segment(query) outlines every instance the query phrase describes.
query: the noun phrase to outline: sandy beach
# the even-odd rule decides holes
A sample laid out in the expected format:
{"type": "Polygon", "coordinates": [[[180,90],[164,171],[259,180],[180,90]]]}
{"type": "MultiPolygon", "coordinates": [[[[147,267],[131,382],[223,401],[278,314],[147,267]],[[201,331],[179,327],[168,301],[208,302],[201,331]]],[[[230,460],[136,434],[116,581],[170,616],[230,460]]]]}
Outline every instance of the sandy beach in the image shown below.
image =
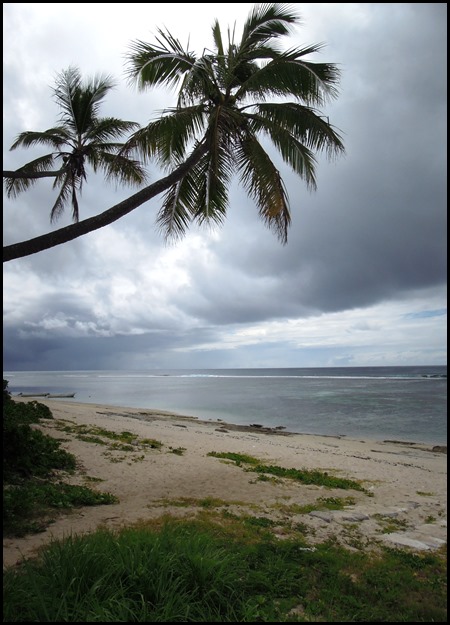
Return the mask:
{"type": "Polygon", "coordinates": [[[219,513],[224,510],[240,515],[263,516],[281,524],[273,530],[283,539],[288,521],[293,525],[302,523],[311,546],[331,536],[352,549],[368,548],[378,543],[418,551],[436,550],[447,542],[447,462],[446,447],[432,447],[415,443],[366,440],[289,433],[280,429],[239,426],[152,410],[79,403],[68,400],[39,398],[39,402],[49,406],[55,418],[36,426],[62,441],[62,446],[77,457],[80,469],[66,481],[113,493],[120,499],[118,504],[78,509],[62,516],[43,533],[16,539],[3,539],[4,567],[36,554],[38,548],[54,539],[95,530],[99,526],[118,528],[136,522],[166,515],[197,515],[202,509],[201,502],[208,498],[216,500],[212,506],[219,513]],[[233,452],[257,457],[264,464],[292,468],[324,471],[337,477],[360,481],[366,491],[349,490],[302,484],[286,478],[259,480],[256,473],[246,471],[232,462],[209,456],[210,452],[233,452]],[[109,445],[80,440],[73,430],[80,425],[102,428],[114,432],[129,431],[139,437],[132,451],[115,450],[109,445]],[[322,501],[329,498],[346,499],[345,508],[340,510],[323,509],[322,501]],[[146,438],[161,442],[160,448],[143,447],[138,441],[146,438]],[[309,505],[308,511],[299,511],[299,507],[309,505]],[[62,431],[64,424],[73,431],[62,431]]]}

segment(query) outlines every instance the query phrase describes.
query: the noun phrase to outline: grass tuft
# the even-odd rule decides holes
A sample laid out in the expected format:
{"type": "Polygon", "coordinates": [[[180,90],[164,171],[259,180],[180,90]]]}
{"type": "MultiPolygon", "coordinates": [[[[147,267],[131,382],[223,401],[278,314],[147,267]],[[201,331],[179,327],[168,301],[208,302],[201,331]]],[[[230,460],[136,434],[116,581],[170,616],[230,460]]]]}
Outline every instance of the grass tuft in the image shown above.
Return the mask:
{"type": "Polygon", "coordinates": [[[206,454],[209,456],[233,461],[237,466],[248,465],[244,470],[256,472],[265,476],[272,475],[278,478],[286,478],[310,485],[319,485],[331,488],[350,489],[370,493],[358,481],[337,477],[330,475],[326,472],[316,470],[298,469],[292,468],[288,469],[280,466],[261,464],[257,458],[243,454],[239,454],[231,452],[213,452],[206,454]]]}

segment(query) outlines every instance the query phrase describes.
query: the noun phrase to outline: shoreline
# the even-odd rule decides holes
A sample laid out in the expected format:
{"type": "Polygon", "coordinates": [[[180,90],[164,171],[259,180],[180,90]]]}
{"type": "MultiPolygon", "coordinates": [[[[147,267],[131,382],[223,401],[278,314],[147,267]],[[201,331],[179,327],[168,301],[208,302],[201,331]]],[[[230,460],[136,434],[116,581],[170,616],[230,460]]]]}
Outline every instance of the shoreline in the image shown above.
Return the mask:
{"type": "MultiPolygon", "coordinates": [[[[77,457],[79,468],[76,475],[64,481],[92,486],[103,492],[111,492],[119,498],[119,504],[77,509],[58,518],[44,533],[17,539],[3,539],[4,566],[15,564],[52,540],[106,526],[115,529],[164,516],[193,516],[205,511],[200,502],[206,499],[215,502],[214,511],[220,516],[225,510],[234,514],[266,517],[279,524],[280,539],[287,533],[286,524],[302,525],[311,544],[333,537],[349,548],[371,548],[376,544],[420,551],[441,548],[447,541],[447,468],[446,449],[435,450],[429,445],[404,441],[382,441],[323,435],[292,433],[281,429],[231,424],[223,421],[208,421],[172,412],[40,398],[39,402],[49,406],[54,418],[42,421],[37,427],[61,441],[62,447],[77,457]],[[257,458],[262,464],[321,472],[359,482],[364,486],[364,492],[299,483],[285,478],[260,480],[257,475],[234,463],[210,456],[212,452],[244,454],[257,458]],[[98,428],[119,433],[125,431],[162,443],[160,449],[144,450],[137,442],[134,450],[125,452],[78,438],[76,431],[78,426],[98,428]],[[324,509],[323,501],[329,498],[347,502],[340,510],[324,509]]],[[[33,401],[13,396],[14,401],[33,401]]]]}
{"type": "MultiPolygon", "coordinates": [[[[362,438],[336,434],[321,434],[302,432],[295,432],[287,430],[284,426],[278,426],[272,427],[259,424],[239,424],[228,422],[222,419],[210,420],[202,419],[198,417],[167,411],[126,407],[107,406],[105,414],[114,415],[122,415],[123,411],[126,411],[128,417],[150,422],[159,416],[195,423],[207,426],[213,425],[218,427],[217,431],[232,431],[260,433],[266,435],[295,437],[296,436],[307,436],[322,438],[329,438],[341,440],[357,441],[374,444],[379,443],[388,443],[396,445],[401,445],[426,451],[430,451],[438,453],[447,453],[447,444],[444,445],[421,442],[407,441],[390,439],[362,438]]],[[[94,406],[106,406],[102,404],[87,404],[94,406]]],[[[74,404],[84,405],[84,402],[74,402],[74,404]]]]}
{"type": "MultiPolygon", "coordinates": [[[[435,448],[442,453],[447,453],[447,438],[441,440],[427,441],[413,441],[398,439],[390,439],[382,437],[372,437],[351,435],[335,433],[331,434],[321,433],[291,431],[285,426],[270,426],[259,424],[249,424],[237,423],[218,418],[205,418],[162,409],[120,405],[80,401],[74,400],[70,397],[70,404],[77,406],[101,406],[108,409],[114,414],[126,410],[130,417],[134,412],[134,418],[145,420],[143,416],[162,415],[168,417],[191,420],[208,425],[219,425],[234,431],[257,431],[267,434],[277,434],[285,436],[310,436],[354,440],[364,440],[368,442],[383,442],[429,449],[435,448]]],[[[10,396],[15,401],[31,401],[56,400],[52,405],[56,405],[69,398],[64,396],[58,397],[46,394],[26,395],[18,394],[10,396]]]]}

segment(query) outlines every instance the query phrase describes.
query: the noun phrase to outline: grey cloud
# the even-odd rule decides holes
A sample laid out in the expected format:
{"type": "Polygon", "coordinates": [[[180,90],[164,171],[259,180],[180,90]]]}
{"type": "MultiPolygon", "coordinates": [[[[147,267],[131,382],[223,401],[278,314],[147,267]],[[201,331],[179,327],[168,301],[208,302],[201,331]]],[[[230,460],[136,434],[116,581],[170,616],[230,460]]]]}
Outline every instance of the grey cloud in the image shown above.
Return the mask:
{"type": "Polygon", "coordinates": [[[4,336],[4,368],[14,370],[87,370],[117,368],[130,369],[192,366],[192,356],[180,351],[175,359],[167,356],[169,350],[187,350],[200,342],[215,340],[216,335],[207,329],[182,333],[162,331],[133,335],[116,335],[112,337],[58,337],[50,335],[43,337],[22,337],[20,329],[12,329],[4,336]],[[179,365],[174,364],[178,361],[179,365]]]}
{"type": "MultiPolygon", "coordinates": [[[[124,275],[142,289],[143,283],[142,260],[127,249],[112,256],[112,264],[105,266],[107,255],[100,245],[101,235],[96,233],[29,258],[13,262],[16,276],[33,274],[59,288],[59,294],[35,303],[26,327],[38,326],[46,316],[59,314],[100,332],[123,333],[116,336],[70,338],[49,333],[41,338],[20,339],[27,328],[7,325],[5,363],[13,362],[32,368],[33,354],[42,367],[61,366],[70,352],[70,368],[107,368],[110,363],[183,363],[187,366],[217,366],[218,362],[234,367],[238,357],[227,350],[188,352],[204,342],[219,340],[223,331],[241,325],[345,311],[403,299],[446,291],[446,4],[391,4],[354,5],[365,16],[350,18],[346,6],[305,5],[305,25],[291,45],[314,41],[308,30],[308,14],[327,46],[320,59],[339,62],[342,68],[341,97],[327,106],[325,112],[342,133],[347,155],[331,164],[321,157],[318,166],[318,191],[310,194],[303,183],[283,166],[282,171],[291,202],[293,221],[287,246],[283,246],[259,221],[254,204],[232,183],[229,214],[217,238],[201,232],[208,255],[197,254],[195,247],[183,261],[190,283],[176,291],[165,314],[162,300],[146,303],[147,308],[130,307],[125,320],[108,315],[107,304],[113,301],[111,279],[124,275]],[[100,318],[95,311],[95,300],[105,303],[106,314],[100,318]],[[132,336],[133,328],[144,334],[132,336]]],[[[10,243],[49,231],[49,183],[39,183],[31,193],[6,203],[4,241],[10,243]]],[[[146,260],[156,259],[165,245],[154,224],[161,198],[156,198],[110,227],[145,249],[146,260]]],[[[11,169],[32,157],[25,151],[9,153],[7,148],[17,133],[25,129],[14,109],[27,93],[27,79],[9,65],[4,76],[6,128],[4,160],[11,169]]],[[[165,104],[160,94],[135,94],[122,83],[108,103],[108,113],[145,123],[165,104]]],[[[310,358],[309,362],[320,364],[321,350],[297,353],[290,344],[263,345],[241,349],[242,366],[251,366],[252,358],[271,367],[277,358],[310,358]]],[[[96,178],[89,181],[83,196],[83,217],[105,209],[131,194],[129,189],[114,189],[96,178]]],[[[54,123],[56,109],[50,103],[50,88],[39,84],[39,130],[54,123]]],[[[352,364],[352,353],[335,353],[335,357],[352,364]]],[[[156,169],[151,170],[152,181],[160,175],[156,169]]],[[[58,225],[69,223],[69,214],[58,225]]],[[[49,53],[41,40],[43,54],[49,53]]]]}

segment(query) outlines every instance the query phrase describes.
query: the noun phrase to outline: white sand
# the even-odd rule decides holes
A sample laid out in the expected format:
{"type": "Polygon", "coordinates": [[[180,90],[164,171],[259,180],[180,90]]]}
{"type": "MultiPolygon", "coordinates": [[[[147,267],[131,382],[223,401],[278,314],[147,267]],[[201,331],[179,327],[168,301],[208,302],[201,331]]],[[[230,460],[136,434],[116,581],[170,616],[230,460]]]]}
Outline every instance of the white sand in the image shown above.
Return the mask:
{"type": "Polygon", "coordinates": [[[134,408],[122,408],[39,398],[40,402],[50,406],[55,420],[41,425],[43,431],[64,441],[61,445],[79,459],[80,473],[66,480],[115,494],[121,501],[117,504],[83,508],[64,515],[51,525],[46,532],[19,539],[3,539],[4,567],[36,553],[37,549],[51,540],[89,531],[101,526],[116,528],[138,521],[158,517],[168,513],[194,516],[203,508],[194,502],[188,507],[166,505],[168,501],[190,498],[197,500],[212,497],[228,503],[227,510],[234,513],[268,517],[280,521],[279,536],[286,532],[286,521],[305,524],[309,529],[307,536],[311,545],[332,535],[351,548],[361,548],[380,543],[417,550],[437,549],[447,541],[447,456],[425,445],[351,439],[340,437],[261,432],[222,423],[201,421],[195,418],[134,408]],[[372,493],[371,497],[362,492],[305,485],[286,479],[277,482],[257,480],[257,474],[207,455],[211,451],[244,453],[261,459],[262,463],[300,469],[317,469],[338,477],[364,481],[362,485],[372,493]],[[63,433],[55,427],[60,420],[95,426],[118,432],[126,430],[145,438],[156,439],[162,443],[161,450],[112,451],[103,445],[80,441],[72,434],[63,433]],[[291,504],[306,505],[328,497],[352,498],[353,502],[342,511],[322,511],[299,514],[285,508],[291,504]],[[181,456],[171,451],[181,447],[185,449],[181,456]],[[101,482],[87,481],[86,477],[99,478],[101,482]]]}

